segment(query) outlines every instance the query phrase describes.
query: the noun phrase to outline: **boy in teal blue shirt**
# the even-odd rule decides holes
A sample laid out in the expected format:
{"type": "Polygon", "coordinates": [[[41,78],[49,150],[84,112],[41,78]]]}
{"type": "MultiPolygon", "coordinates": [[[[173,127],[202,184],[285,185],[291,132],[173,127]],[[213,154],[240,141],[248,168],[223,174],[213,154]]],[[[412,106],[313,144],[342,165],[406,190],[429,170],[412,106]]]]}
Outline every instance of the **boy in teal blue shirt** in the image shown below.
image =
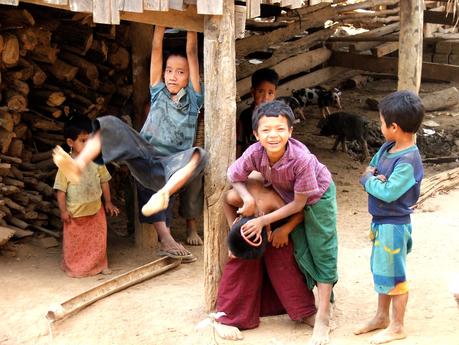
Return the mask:
{"type": "Polygon", "coordinates": [[[372,343],[379,344],[405,338],[406,334],[404,328],[404,316],[408,299],[408,286],[406,276],[406,256],[410,252],[412,244],[410,215],[420,193],[420,186],[423,175],[422,161],[417,147],[415,143],[415,134],[421,125],[424,114],[424,109],[420,98],[412,92],[406,91],[399,91],[386,96],[379,105],[381,129],[386,141],[371,161],[369,166],[359,180],[369,195],[368,208],[372,218],[370,237],[373,242],[371,258],[371,268],[373,276],[375,289],[379,295],[377,312],[374,318],[357,329],[354,333],[360,334],[379,329],[384,329],[372,338],[372,343]],[[391,302],[393,307],[392,318],[388,317],[391,302]]]}

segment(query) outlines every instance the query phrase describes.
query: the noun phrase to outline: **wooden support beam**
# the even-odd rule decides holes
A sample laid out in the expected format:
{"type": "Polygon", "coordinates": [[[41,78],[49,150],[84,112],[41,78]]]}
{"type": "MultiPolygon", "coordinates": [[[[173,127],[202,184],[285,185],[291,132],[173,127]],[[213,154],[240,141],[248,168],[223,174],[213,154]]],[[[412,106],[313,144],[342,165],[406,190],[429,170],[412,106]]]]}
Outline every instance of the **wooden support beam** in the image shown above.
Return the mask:
{"type": "MultiPolygon", "coordinates": [[[[386,57],[378,58],[374,56],[357,54],[342,52],[333,52],[332,56],[329,61],[329,65],[345,67],[356,69],[361,69],[372,72],[381,73],[386,73],[394,75],[397,75],[398,69],[398,58],[386,57]]],[[[422,78],[428,80],[433,80],[451,82],[459,82],[459,66],[424,62],[422,65],[422,78]]]]}
{"type": "Polygon", "coordinates": [[[343,6],[338,6],[337,8],[337,12],[340,13],[351,11],[358,9],[362,9],[371,8],[382,5],[394,5],[399,3],[399,0],[368,0],[361,2],[357,3],[343,6]]]}
{"type": "Polygon", "coordinates": [[[399,51],[398,72],[398,90],[409,90],[418,93],[421,81],[423,45],[423,16],[424,0],[405,0],[400,2],[400,15],[401,19],[400,26],[399,51]]]}
{"type": "Polygon", "coordinates": [[[149,24],[171,27],[190,31],[203,32],[203,22],[205,16],[196,13],[196,6],[188,6],[187,10],[181,11],[170,10],[166,13],[157,11],[145,11],[142,13],[124,12],[120,12],[120,16],[121,20],[125,20],[142,23],[149,24]]]}
{"type": "Polygon", "coordinates": [[[228,167],[235,160],[235,149],[236,135],[235,131],[236,113],[235,52],[234,21],[234,0],[223,0],[223,16],[206,16],[204,23],[204,79],[206,87],[205,94],[205,148],[209,155],[209,161],[205,173],[204,242],[204,276],[205,306],[208,311],[215,307],[218,285],[223,270],[223,266],[227,259],[226,236],[227,223],[222,210],[224,193],[227,188],[226,175],[228,167]],[[214,101],[219,98],[219,102],[214,101]]]}

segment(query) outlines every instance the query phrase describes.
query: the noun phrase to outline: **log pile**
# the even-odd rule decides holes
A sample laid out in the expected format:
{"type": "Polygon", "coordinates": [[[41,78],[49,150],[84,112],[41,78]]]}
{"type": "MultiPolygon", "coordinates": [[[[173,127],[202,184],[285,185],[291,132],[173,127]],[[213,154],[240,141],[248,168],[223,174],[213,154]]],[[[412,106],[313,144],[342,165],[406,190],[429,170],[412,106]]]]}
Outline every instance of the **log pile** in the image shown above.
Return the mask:
{"type": "Polygon", "coordinates": [[[128,26],[95,25],[87,15],[30,6],[13,7],[0,5],[0,225],[45,232],[57,237],[61,228],[58,210],[52,186],[56,170],[51,158],[51,148],[64,143],[62,131],[66,119],[73,114],[83,114],[93,118],[128,104],[132,91],[128,68],[130,64],[128,26]]]}
{"type": "Polygon", "coordinates": [[[238,97],[242,100],[246,100],[239,105],[242,110],[249,101],[251,82],[250,77],[257,70],[261,68],[272,68],[277,71],[281,79],[278,91],[279,96],[287,95],[291,93],[292,88],[308,87],[321,84],[335,75],[338,71],[328,68],[320,68],[330,57],[331,51],[323,46],[323,42],[334,33],[334,28],[325,28],[324,23],[337,15],[335,8],[329,3],[321,3],[316,5],[302,7],[279,15],[273,21],[270,17],[260,21],[247,21],[246,26],[252,30],[245,37],[236,41],[236,54],[238,59],[236,68],[238,97]]]}

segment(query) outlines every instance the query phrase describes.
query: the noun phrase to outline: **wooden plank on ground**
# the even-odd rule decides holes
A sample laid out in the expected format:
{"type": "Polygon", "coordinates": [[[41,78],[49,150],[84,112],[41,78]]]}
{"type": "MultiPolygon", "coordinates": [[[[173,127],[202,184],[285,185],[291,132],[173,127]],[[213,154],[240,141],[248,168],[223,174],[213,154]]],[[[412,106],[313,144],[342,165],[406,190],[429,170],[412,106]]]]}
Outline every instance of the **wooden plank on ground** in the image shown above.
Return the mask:
{"type": "Polygon", "coordinates": [[[197,0],[197,10],[198,14],[213,15],[222,15],[223,13],[223,0],[197,0]]]}
{"type": "Polygon", "coordinates": [[[384,43],[379,45],[371,49],[371,51],[374,56],[381,57],[389,54],[393,52],[398,50],[399,44],[398,42],[386,42],[384,43]]]}
{"type": "MultiPolygon", "coordinates": [[[[333,52],[329,62],[330,66],[338,66],[359,69],[363,69],[367,71],[379,73],[388,73],[393,75],[397,75],[398,67],[398,58],[385,57],[379,58],[374,56],[340,52],[333,52]]],[[[459,82],[459,66],[424,62],[422,66],[422,79],[445,81],[452,82],[459,82]]]]}

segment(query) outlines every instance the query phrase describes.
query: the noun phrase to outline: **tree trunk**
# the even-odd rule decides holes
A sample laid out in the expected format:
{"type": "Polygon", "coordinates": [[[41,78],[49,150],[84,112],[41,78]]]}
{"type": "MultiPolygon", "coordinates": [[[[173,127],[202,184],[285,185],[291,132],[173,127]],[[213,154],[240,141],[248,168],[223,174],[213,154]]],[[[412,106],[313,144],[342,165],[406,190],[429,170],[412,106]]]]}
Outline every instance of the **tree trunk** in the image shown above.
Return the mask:
{"type": "Polygon", "coordinates": [[[204,242],[205,294],[206,309],[210,310],[215,307],[218,285],[227,256],[226,241],[226,232],[227,224],[222,210],[223,204],[223,194],[227,188],[226,173],[229,166],[235,157],[235,126],[236,108],[235,61],[234,14],[234,2],[230,0],[223,0],[223,16],[206,16],[204,26],[204,70],[206,90],[205,103],[205,147],[209,155],[209,162],[205,174],[204,242]],[[214,102],[217,98],[220,102],[214,102]]]}

